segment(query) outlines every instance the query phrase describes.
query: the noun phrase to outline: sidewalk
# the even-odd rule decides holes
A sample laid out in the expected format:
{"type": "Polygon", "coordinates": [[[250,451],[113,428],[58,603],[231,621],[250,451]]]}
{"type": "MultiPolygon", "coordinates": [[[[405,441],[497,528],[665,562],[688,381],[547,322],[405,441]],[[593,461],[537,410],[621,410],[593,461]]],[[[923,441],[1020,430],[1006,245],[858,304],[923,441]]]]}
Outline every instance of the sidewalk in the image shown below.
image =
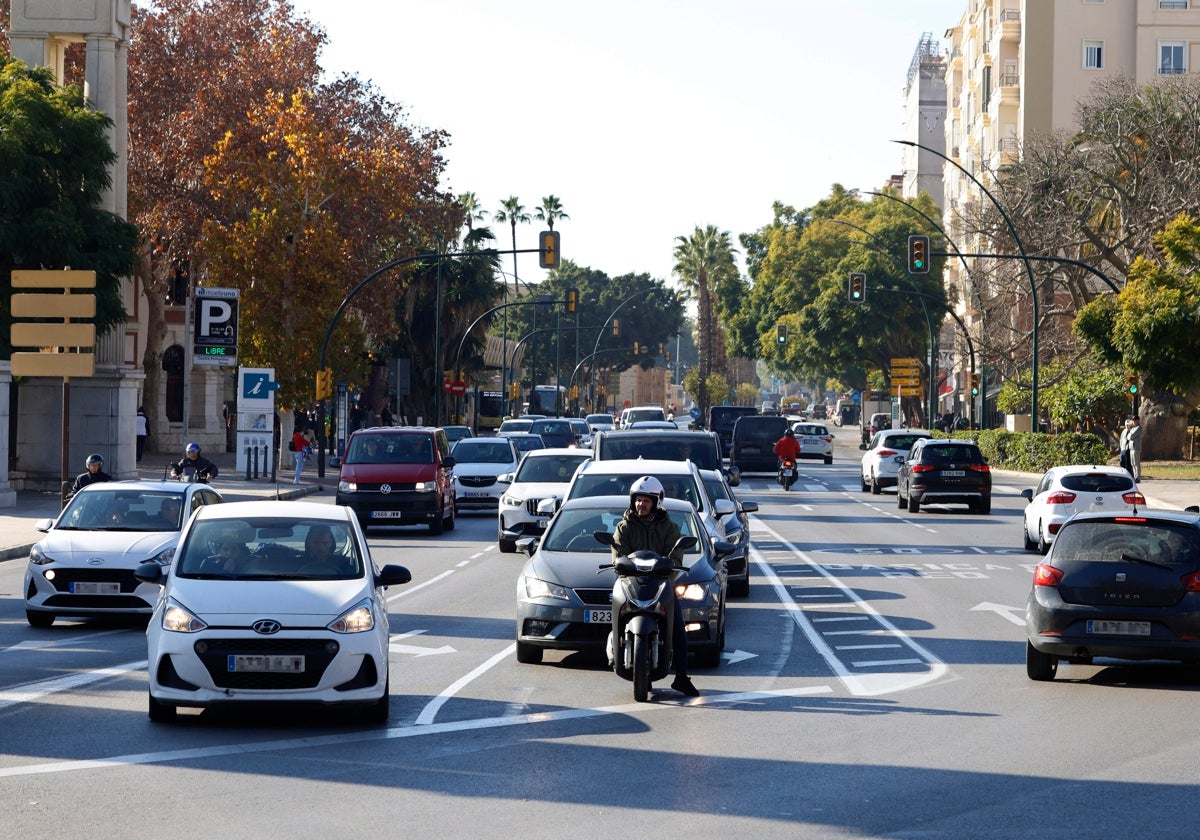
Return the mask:
{"type": "MultiPolygon", "coordinates": [[[[318,478],[315,461],[306,467],[299,486],[293,484],[294,469],[290,465],[290,453],[285,461],[289,466],[277,471],[277,482],[272,482],[269,475],[247,480],[244,472],[236,473],[234,452],[206,453],[218,468],[220,474],[211,484],[228,502],[278,498],[293,499],[317,493],[323,493],[330,496],[336,491],[338,470],[326,463],[325,478],[318,478]]],[[[59,494],[20,490],[14,507],[0,508],[0,561],[28,558],[30,547],[43,536],[33,527],[36,520],[56,517],[60,511],[59,494]]],[[[165,466],[173,459],[168,456],[147,453],[138,469],[139,479],[157,481],[163,478],[165,466]]]]}

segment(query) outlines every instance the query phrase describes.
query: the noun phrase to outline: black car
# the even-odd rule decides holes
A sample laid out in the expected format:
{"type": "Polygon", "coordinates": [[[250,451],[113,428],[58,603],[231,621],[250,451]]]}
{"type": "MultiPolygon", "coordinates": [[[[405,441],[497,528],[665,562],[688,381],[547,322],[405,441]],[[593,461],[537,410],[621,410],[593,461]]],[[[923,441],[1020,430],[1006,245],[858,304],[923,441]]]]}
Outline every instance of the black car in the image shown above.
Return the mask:
{"type": "Polygon", "coordinates": [[[1200,663],[1200,516],[1192,512],[1150,511],[1132,514],[1124,512],[1080,513],[1067,520],[1056,536],[1047,559],[1036,567],[1026,611],[1027,648],[1026,655],[1027,675],[1034,680],[1053,680],[1060,658],[1076,664],[1090,664],[1097,657],[1131,660],[1161,659],[1200,663]]]}
{"type": "Polygon", "coordinates": [[[733,427],[739,417],[758,414],[753,406],[711,406],[709,412],[709,430],[716,433],[719,437],[722,449],[722,456],[727,457],[731,454],[733,427]]]}
{"type": "Polygon", "coordinates": [[[784,434],[791,423],[783,416],[756,415],[739,417],[734,424],[730,458],[730,465],[737,468],[741,473],[752,472],[775,472],[779,463],[774,448],[776,443],[784,434]]]}
{"type": "Polygon", "coordinates": [[[991,473],[986,460],[973,442],[964,440],[941,440],[928,438],[915,441],[897,475],[897,504],[915,514],[923,504],[966,504],[972,513],[989,514],[991,507],[991,473]]]}
{"type": "Polygon", "coordinates": [[[577,445],[578,440],[575,431],[567,419],[543,419],[534,421],[530,427],[529,432],[536,435],[540,435],[548,448],[563,448],[577,445]]]}
{"type": "Polygon", "coordinates": [[[723,467],[719,438],[714,432],[699,430],[679,430],[635,429],[604,431],[595,434],[592,441],[593,459],[598,460],[626,460],[639,458],[676,461],[691,460],[699,469],[723,472],[732,486],[738,486],[741,475],[737,469],[723,467]]]}

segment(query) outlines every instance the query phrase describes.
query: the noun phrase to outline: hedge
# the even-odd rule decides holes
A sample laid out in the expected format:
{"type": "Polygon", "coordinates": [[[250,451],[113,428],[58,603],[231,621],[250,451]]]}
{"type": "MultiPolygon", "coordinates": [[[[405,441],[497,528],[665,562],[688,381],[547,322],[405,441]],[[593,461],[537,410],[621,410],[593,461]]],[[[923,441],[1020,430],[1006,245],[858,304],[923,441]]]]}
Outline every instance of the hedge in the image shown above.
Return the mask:
{"type": "MultiPolygon", "coordinates": [[[[952,436],[957,439],[974,440],[992,468],[1026,472],[1041,473],[1054,466],[1073,464],[1108,464],[1110,457],[1106,444],[1096,435],[1091,433],[1070,433],[1050,434],[1027,432],[1011,432],[1004,430],[958,430],[952,436]]],[[[940,432],[932,432],[935,437],[944,438],[948,436],[940,432]]]]}

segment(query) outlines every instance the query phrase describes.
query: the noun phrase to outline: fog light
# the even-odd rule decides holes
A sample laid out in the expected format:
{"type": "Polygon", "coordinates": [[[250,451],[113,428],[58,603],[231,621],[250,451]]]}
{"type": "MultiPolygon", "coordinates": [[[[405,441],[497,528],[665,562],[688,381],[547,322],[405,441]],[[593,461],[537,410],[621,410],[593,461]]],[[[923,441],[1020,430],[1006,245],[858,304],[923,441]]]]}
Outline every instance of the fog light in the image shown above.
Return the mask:
{"type": "Polygon", "coordinates": [[[55,571],[51,569],[52,570],[47,570],[44,574],[44,578],[49,581],[53,581],[56,577],[55,571]]]}
{"type": "Polygon", "coordinates": [[[194,645],[194,650],[197,655],[203,656],[209,651],[209,644],[205,641],[197,641],[194,645]]]}
{"type": "Polygon", "coordinates": [[[325,652],[331,656],[336,655],[340,648],[338,642],[329,639],[324,646],[325,652]]]}
{"type": "Polygon", "coordinates": [[[525,625],[526,635],[541,636],[547,635],[552,626],[552,622],[541,620],[528,620],[525,625]]]}

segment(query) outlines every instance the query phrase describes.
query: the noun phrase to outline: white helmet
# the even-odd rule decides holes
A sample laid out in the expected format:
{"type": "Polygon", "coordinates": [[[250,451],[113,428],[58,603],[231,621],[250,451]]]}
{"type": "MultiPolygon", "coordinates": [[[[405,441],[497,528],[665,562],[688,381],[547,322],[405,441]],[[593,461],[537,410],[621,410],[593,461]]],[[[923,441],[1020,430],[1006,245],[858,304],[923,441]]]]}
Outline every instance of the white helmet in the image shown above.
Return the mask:
{"type": "Polygon", "coordinates": [[[651,476],[642,476],[633,482],[630,489],[630,507],[634,506],[635,497],[641,495],[652,497],[655,501],[655,508],[660,507],[665,494],[664,487],[659,480],[651,476]]]}

